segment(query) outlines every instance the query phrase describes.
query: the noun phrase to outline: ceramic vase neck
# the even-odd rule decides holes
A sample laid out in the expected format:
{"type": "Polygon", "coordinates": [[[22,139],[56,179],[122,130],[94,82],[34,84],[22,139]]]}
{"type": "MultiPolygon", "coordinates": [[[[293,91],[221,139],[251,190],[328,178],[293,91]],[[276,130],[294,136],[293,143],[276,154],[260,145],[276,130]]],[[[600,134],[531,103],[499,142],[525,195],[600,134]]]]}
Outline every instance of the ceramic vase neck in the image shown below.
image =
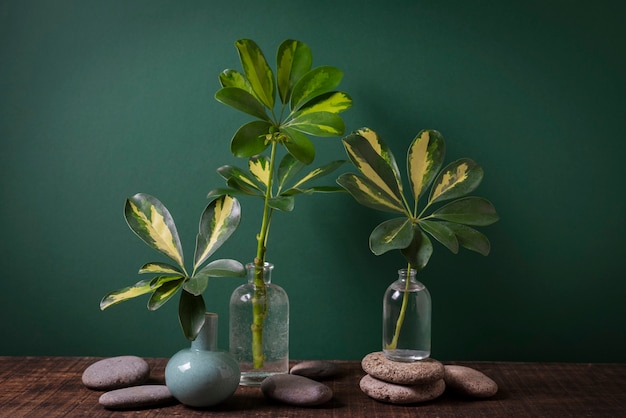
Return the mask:
{"type": "Polygon", "coordinates": [[[213,351],[217,351],[218,319],[218,314],[206,312],[205,315],[205,321],[197,337],[191,344],[191,348],[196,350],[213,351]]]}

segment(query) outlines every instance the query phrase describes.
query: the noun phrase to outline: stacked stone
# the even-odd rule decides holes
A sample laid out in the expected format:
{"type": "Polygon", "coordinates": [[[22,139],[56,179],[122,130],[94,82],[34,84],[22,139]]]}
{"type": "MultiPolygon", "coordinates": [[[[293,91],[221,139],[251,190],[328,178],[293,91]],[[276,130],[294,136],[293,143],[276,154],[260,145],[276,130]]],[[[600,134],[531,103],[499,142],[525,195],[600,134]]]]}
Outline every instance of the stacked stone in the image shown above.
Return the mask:
{"type": "Polygon", "coordinates": [[[426,359],[411,363],[398,362],[387,359],[382,352],[373,352],[364,357],[361,363],[363,370],[367,373],[360,381],[360,389],[370,397],[379,401],[397,404],[406,404],[430,401],[444,393],[446,386],[444,381],[445,369],[442,363],[434,359],[426,359]]]}

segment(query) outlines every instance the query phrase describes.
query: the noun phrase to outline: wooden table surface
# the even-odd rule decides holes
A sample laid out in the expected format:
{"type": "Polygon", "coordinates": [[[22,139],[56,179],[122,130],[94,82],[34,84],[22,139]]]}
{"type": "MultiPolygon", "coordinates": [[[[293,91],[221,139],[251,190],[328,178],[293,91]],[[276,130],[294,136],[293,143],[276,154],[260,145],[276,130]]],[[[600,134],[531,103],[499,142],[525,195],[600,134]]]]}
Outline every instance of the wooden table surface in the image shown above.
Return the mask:
{"type": "MultiPolygon", "coordinates": [[[[332,401],[320,407],[302,408],[284,405],[264,398],[259,388],[239,387],[233,397],[217,407],[202,409],[189,408],[180,404],[136,411],[109,411],[97,404],[101,393],[84,387],[81,380],[82,372],[91,364],[101,358],[87,357],[0,357],[0,417],[167,417],[174,416],[195,417],[199,416],[274,417],[449,417],[626,417],[626,364],[515,363],[505,362],[451,362],[446,364],[460,364],[480,370],[498,383],[499,391],[494,397],[484,400],[471,400],[446,393],[436,400],[426,403],[403,406],[380,403],[368,397],[360,391],[358,384],[363,374],[359,362],[336,361],[343,373],[338,377],[324,382],[335,392],[332,401]]],[[[167,359],[148,358],[151,369],[151,383],[162,383],[167,359]]]]}

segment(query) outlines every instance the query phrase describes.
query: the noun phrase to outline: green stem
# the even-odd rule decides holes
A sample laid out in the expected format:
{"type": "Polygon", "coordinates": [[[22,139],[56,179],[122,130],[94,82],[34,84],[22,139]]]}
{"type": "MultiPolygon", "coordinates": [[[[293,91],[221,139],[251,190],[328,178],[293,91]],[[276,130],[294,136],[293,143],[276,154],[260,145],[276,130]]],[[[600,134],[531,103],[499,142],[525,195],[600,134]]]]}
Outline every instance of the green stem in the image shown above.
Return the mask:
{"type": "Polygon", "coordinates": [[[271,148],[269,172],[270,172],[265,197],[261,230],[257,237],[257,253],[254,261],[255,267],[254,282],[254,295],[252,300],[253,308],[253,322],[251,326],[252,338],[253,368],[263,368],[265,358],[263,350],[263,326],[267,311],[267,287],[264,278],[264,267],[266,259],[266,247],[272,213],[272,209],[269,205],[269,201],[272,197],[272,193],[276,148],[276,142],[272,141],[271,148]]]}
{"type": "Polygon", "coordinates": [[[397,344],[406,313],[408,302],[409,293],[411,268],[411,264],[408,262],[407,271],[407,275],[405,283],[405,291],[403,297],[401,308],[396,324],[394,335],[391,343],[386,348],[394,350],[397,348],[397,344]]]}

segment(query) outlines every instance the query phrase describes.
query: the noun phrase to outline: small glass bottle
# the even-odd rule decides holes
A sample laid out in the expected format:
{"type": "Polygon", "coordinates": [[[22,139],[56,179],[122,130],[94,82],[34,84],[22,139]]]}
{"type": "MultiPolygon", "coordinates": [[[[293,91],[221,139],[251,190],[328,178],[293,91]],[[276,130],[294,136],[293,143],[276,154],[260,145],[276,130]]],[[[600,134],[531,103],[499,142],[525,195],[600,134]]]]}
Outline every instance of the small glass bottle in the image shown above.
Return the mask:
{"type": "Polygon", "coordinates": [[[231,295],[229,316],[230,322],[229,334],[230,344],[230,351],[239,363],[241,374],[240,384],[247,386],[258,386],[268,376],[289,372],[289,302],[287,294],[281,287],[271,283],[271,275],[274,265],[270,263],[265,263],[262,273],[265,286],[261,288],[255,285],[255,276],[259,273],[254,263],[246,264],[248,283],[236,288],[231,295]],[[257,345],[256,365],[253,353],[253,344],[257,345]],[[254,323],[255,313],[257,321],[261,318],[262,322],[261,327],[254,323]],[[258,348],[262,348],[262,353],[258,352],[258,348]],[[252,334],[256,328],[256,336],[252,334]]]}
{"type": "Polygon", "coordinates": [[[412,362],[428,358],[431,350],[431,297],[426,287],[420,282],[416,280],[416,270],[412,269],[407,275],[407,269],[398,270],[399,278],[388,287],[385,293],[383,303],[383,353],[390,360],[402,362],[412,362]]]}

